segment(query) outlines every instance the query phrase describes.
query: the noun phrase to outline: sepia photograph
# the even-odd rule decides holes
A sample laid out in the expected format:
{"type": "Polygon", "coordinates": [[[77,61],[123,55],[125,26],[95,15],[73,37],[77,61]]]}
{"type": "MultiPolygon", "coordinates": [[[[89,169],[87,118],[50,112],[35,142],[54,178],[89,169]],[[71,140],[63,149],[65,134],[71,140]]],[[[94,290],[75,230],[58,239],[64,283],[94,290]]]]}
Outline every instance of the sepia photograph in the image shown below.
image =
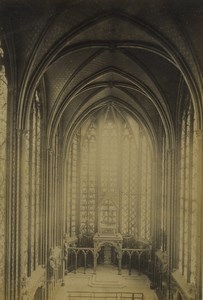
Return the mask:
{"type": "Polygon", "coordinates": [[[0,300],[202,300],[203,230],[203,0],[0,0],[0,300]]]}

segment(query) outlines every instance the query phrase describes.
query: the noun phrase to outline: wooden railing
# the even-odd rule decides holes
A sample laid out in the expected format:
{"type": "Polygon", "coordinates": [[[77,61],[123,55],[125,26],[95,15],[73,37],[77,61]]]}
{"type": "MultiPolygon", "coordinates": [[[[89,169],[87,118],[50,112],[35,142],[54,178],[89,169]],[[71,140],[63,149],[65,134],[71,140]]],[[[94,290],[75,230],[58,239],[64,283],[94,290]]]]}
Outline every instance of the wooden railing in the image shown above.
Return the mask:
{"type": "Polygon", "coordinates": [[[121,292],[85,292],[69,291],[67,296],[65,300],[77,300],[81,299],[92,300],[102,299],[100,300],[128,300],[126,299],[133,300],[146,300],[143,294],[144,293],[139,293],[121,292]]]}

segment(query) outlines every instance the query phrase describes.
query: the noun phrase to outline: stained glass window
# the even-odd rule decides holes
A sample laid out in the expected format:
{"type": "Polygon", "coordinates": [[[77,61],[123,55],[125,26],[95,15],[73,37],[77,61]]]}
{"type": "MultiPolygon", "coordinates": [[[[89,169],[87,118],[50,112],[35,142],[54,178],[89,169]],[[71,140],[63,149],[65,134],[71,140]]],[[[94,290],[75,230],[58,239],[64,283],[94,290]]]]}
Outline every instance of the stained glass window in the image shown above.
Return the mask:
{"type": "Polygon", "coordinates": [[[132,130],[124,122],[122,130],[123,137],[122,154],[122,181],[121,179],[122,187],[122,197],[121,201],[122,205],[122,220],[121,218],[122,224],[122,234],[136,236],[137,234],[137,223],[136,225],[137,220],[136,216],[137,210],[137,204],[138,200],[137,193],[137,163],[138,165],[137,156],[138,150],[136,146],[135,139],[133,135],[132,130]]]}
{"type": "Polygon", "coordinates": [[[87,131],[87,133],[84,138],[81,147],[81,154],[80,158],[81,164],[81,180],[80,185],[81,183],[80,194],[80,233],[94,233],[95,221],[95,210],[96,188],[96,153],[97,149],[96,144],[96,126],[93,122],[87,131]]]}
{"type": "Polygon", "coordinates": [[[101,125],[100,132],[101,134],[99,142],[100,142],[100,151],[101,162],[100,166],[101,178],[101,192],[102,194],[108,192],[115,193],[118,188],[118,175],[117,177],[118,169],[118,144],[119,140],[117,126],[112,116],[109,117],[108,112],[106,121],[102,124],[101,125]]]}
{"type": "Polygon", "coordinates": [[[134,120],[128,121],[128,116],[122,113],[120,109],[114,105],[107,105],[103,110],[93,116],[84,123],[80,129],[80,135],[76,134],[73,139],[68,156],[68,167],[67,218],[71,220],[68,228],[70,235],[76,234],[76,228],[79,223],[79,233],[83,234],[87,233],[91,234],[95,233],[97,228],[103,228],[104,224],[98,224],[101,214],[100,210],[109,207],[114,206],[114,211],[103,213],[103,221],[110,213],[115,214],[117,221],[114,222],[121,233],[125,235],[143,238],[144,239],[150,239],[151,205],[151,153],[148,141],[143,129],[142,132],[142,142],[140,141],[139,130],[140,125],[134,120]],[[138,186],[141,186],[140,195],[138,192],[138,186]],[[76,196],[76,190],[80,191],[78,196],[76,196]],[[105,205],[110,201],[111,205],[105,205]],[[79,220],[75,222],[78,215],[79,220]]]}
{"type": "Polygon", "coordinates": [[[147,141],[147,140],[144,134],[142,138],[141,155],[141,179],[140,183],[141,185],[140,202],[140,206],[141,220],[140,224],[141,234],[141,238],[148,240],[150,239],[150,224],[151,220],[150,216],[151,206],[151,197],[150,199],[151,193],[151,161],[150,152],[147,141]]]}
{"type": "Polygon", "coordinates": [[[76,235],[76,231],[77,213],[77,199],[78,179],[77,172],[79,165],[78,157],[79,137],[79,133],[77,133],[74,138],[73,141],[69,155],[68,162],[68,171],[69,169],[68,176],[68,203],[67,208],[68,216],[70,221],[70,225],[68,225],[69,235],[72,236],[76,235]]]}

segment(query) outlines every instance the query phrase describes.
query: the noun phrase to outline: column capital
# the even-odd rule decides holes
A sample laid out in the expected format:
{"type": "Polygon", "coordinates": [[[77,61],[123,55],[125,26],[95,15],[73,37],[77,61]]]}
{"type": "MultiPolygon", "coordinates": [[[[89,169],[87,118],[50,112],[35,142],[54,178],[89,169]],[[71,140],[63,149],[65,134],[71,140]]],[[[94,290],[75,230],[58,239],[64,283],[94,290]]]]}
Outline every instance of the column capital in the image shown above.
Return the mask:
{"type": "Polygon", "coordinates": [[[194,131],[195,134],[198,139],[203,139],[203,129],[198,129],[194,131]]]}
{"type": "Polygon", "coordinates": [[[16,132],[19,137],[23,134],[23,129],[21,128],[16,128],[16,132]]]}
{"type": "Polygon", "coordinates": [[[175,153],[175,149],[173,148],[167,148],[166,151],[167,155],[170,155],[175,153]]]}
{"type": "Polygon", "coordinates": [[[22,129],[22,135],[26,137],[29,135],[30,131],[31,130],[26,129],[22,129]]]}
{"type": "Polygon", "coordinates": [[[49,147],[47,150],[48,154],[51,155],[55,152],[54,151],[52,147],[49,147]]]}
{"type": "Polygon", "coordinates": [[[28,129],[16,128],[16,132],[18,137],[21,138],[19,137],[23,138],[27,138],[26,139],[29,137],[29,133],[30,131],[28,129]]]}

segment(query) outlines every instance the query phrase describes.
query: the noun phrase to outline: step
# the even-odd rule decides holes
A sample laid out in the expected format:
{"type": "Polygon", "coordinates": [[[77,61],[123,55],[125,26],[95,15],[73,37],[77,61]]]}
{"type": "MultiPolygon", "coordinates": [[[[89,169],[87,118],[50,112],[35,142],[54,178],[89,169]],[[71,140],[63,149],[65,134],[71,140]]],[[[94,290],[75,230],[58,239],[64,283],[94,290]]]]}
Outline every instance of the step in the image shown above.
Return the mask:
{"type": "Polygon", "coordinates": [[[120,277],[117,279],[110,279],[110,278],[107,280],[99,278],[98,277],[95,273],[93,276],[89,278],[89,282],[88,285],[92,287],[109,288],[124,288],[126,286],[124,281],[122,277],[120,277]]]}

